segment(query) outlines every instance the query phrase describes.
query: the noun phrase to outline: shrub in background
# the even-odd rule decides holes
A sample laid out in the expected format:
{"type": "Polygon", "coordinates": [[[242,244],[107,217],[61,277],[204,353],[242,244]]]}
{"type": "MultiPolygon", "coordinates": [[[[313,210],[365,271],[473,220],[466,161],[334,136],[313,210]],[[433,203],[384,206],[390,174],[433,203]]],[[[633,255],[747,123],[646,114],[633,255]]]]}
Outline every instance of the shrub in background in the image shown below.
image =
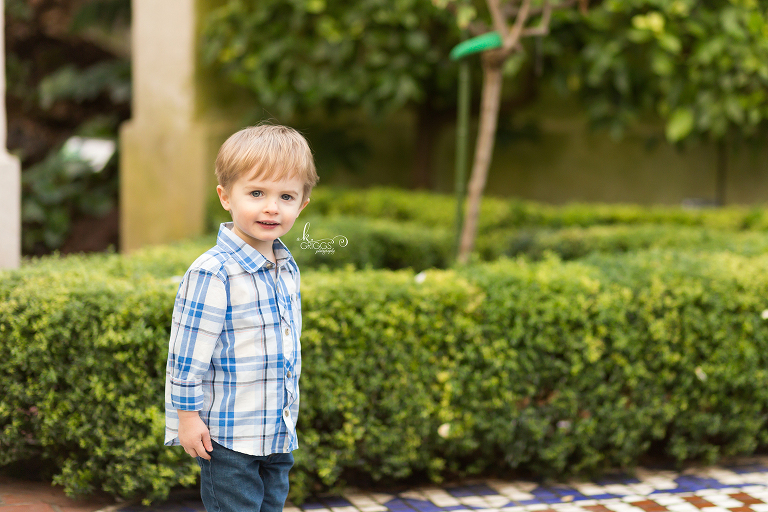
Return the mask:
{"type": "MultiPolygon", "coordinates": [[[[763,207],[732,206],[714,209],[687,209],[675,206],[654,206],[615,204],[573,203],[559,206],[520,200],[491,197],[483,198],[478,228],[480,235],[498,229],[529,227],[547,228],[584,227],[596,225],[637,224],[663,224],[737,230],[751,229],[758,230],[768,230],[768,214],[763,207]]],[[[312,192],[312,201],[305,212],[325,216],[344,215],[417,222],[430,227],[439,226],[453,230],[455,221],[455,198],[451,195],[417,191],[406,191],[392,188],[342,189],[320,186],[312,192]]]]}
{"type": "Polygon", "coordinates": [[[117,164],[110,165],[103,172],[95,172],[90,163],[73,156],[68,155],[62,150],[52,152],[41,162],[25,170],[22,176],[22,219],[24,226],[22,239],[24,253],[29,254],[39,254],[59,248],[69,234],[73,219],[86,215],[102,217],[115,207],[117,193],[117,164]]]}
{"type": "Polygon", "coordinates": [[[351,265],[356,268],[385,268],[395,270],[405,268],[411,268],[418,271],[430,268],[447,268],[452,262],[453,238],[449,230],[439,227],[428,229],[418,223],[345,217],[307,218],[301,226],[297,226],[283,240],[302,269],[341,268],[351,265]],[[322,247],[330,247],[331,252],[323,251],[322,247]]]}
{"type": "MultiPolygon", "coordinates": [[[[439,223],[428,225],[416,220],[398,220],[390,218],[350,217],[342,215],[332,215],[326,217],[310,216],[302,217],[289,235],[282,237],[302,269],[341,268],[350,265],[356,268],[385,268],[392,269],[411,268],[418,271],[428,268],[449,268],[454,258],[454,230],[439,223]],[[334,249],[332,253],[317,251],[309,244],[303,242],[303,226],[309,222],[307,238],[317,242],[335,240],[330,246],[334,249]],[[340,236],[346,237],[347,245],[339,246],[340,236]]],[[[533,226],[498,228],[486,232],[477,239],[477,258],[482,261],[493,261],[504,255],[511,257],[523,255],[535,259],[542,259],[546,253],[553,253],[565,260],[579,259],[593,253],[618,254],[653,248],[678,248],[712,252],[726,251],[747,255],[763,254],[768,248],[768,239],[761,230],[735,230],[696,225],[655,224],[611,225],[597,224],[584,227],[578,226],[556,229],[551,227],[533,226]]],[[[215,243],[214,236],[202,239],[198,252],[202,252],[215,243]]]]}

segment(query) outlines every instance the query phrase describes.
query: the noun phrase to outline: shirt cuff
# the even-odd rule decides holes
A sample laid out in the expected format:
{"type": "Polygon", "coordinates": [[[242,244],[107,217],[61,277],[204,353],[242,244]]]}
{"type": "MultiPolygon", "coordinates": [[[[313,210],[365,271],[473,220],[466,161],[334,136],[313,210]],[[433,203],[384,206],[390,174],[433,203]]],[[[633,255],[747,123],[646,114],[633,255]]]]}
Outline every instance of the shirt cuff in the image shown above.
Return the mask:
{"type": "Polygon", "coordinates": [[[203,406],[204,398],[201,379],[185,380],[170,377],[171,391],[171,401],[174,408],[178,410],[187,411],[191,411],[202,410],[203,406]]]}

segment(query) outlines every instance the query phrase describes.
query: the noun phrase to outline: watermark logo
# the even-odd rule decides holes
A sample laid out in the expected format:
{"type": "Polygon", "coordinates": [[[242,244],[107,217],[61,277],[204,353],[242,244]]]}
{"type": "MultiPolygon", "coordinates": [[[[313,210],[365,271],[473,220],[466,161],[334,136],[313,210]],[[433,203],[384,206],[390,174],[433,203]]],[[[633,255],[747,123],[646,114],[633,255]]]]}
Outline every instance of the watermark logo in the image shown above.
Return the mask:
{"type": "Polygon", "coordinates": [[[314,250],[316,254],[335,254],[335,244],[339,247],[345,247],[349,244],[347,238],[342,235],[337,235],[331,238],[327,238],[316,240],[309,237],[309,230],[310,224],[308,221],[304,226],[302,237],[296,239],[302,243],[300,245],[301,249],[305,249],[314,250]]]}

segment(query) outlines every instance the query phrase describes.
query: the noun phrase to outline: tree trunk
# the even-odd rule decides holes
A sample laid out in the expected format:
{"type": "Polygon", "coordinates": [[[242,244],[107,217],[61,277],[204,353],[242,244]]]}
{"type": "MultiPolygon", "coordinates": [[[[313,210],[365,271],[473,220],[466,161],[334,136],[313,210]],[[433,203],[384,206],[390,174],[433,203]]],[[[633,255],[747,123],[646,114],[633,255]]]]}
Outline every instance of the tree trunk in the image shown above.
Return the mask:
{"type": "Polygon", "coordinates": [[[482,55],[483,71],[483,86],[481,96],[481,107],[477,142],[468,190],[466,215],[462,233],[457,261],[461,264],[467,263],[475,242],[481,200],[485,185],[494,147],[500,103],[502,80],[502,66],[503,60],[498,58],[495,52],[488,52],[482,55]]]}
{"type": "Polygon", "coordinates": [[[435,152],[435,147],[442,123],[443,115],[426,104],[419,108],[418,112],[416,142],[414,161],[411,180],[413,188],[419,188],[430,189],[432,185],[433,165],[433,156],[435,152]]]}

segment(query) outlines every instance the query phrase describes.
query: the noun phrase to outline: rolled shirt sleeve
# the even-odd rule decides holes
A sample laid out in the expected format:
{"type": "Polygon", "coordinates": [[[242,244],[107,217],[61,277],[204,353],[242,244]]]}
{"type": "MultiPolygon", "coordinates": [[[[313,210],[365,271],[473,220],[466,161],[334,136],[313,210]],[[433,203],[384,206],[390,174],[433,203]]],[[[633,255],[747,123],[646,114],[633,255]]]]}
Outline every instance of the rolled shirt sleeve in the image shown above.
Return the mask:
{"type": "Polygon", "coordinates": [[[168,364],[170,399],[173,408],[186,411],[194,411],[203,409],[204,395],[202,387],[203,377],[208,371],[216,344],[223,328],[228,303],[225,284],[219,277],[207,271],[199,269],[189,269],[181,284],[175,301],[169,348],[168,364]]]}

